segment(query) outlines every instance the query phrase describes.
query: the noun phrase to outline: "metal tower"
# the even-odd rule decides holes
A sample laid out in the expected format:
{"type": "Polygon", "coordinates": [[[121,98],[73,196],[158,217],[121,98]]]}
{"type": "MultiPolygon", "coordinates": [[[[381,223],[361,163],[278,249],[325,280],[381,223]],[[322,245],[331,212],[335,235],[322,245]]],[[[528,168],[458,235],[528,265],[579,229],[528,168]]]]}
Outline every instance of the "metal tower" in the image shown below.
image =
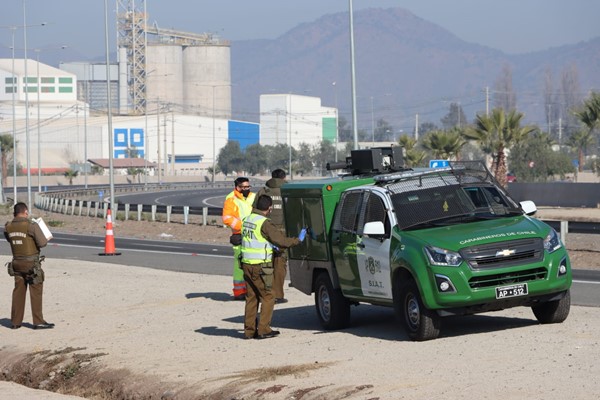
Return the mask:
{"type": "Polygon", "coordinates": [[[138,115],[144,114],[146,107],[146,46],[147,42],[146,31],[147,17],[145,0],[116,0],[117,30],[117,47],[126,51],[128,89],[132,107],[131,114],[138,115]]]}

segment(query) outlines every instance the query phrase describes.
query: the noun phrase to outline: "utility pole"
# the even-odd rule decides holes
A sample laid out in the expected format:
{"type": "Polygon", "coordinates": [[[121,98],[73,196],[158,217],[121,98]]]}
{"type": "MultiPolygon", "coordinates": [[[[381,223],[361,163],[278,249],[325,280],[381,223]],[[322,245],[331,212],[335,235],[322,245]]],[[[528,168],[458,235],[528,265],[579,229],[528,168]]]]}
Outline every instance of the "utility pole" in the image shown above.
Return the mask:
{"type": "Polygon", "coordinates": [[[161,155],[160,134],[160,102],[158,98],[157,99],[157,157],[158,179],[158,183],[161,184],[161,155]]]}

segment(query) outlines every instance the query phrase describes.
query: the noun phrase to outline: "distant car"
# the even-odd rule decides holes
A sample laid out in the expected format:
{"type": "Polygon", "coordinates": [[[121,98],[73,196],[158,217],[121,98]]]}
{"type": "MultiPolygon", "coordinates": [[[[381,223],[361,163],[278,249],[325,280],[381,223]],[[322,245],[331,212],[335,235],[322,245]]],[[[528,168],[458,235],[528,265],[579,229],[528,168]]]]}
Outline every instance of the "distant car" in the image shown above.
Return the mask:
{"type": "Polygon", "coordinates": [[[506,177],[507,178],[507,182],[510,183],[517,182],[517,178],[514,174],[514,173],[509,172],[506,177]]]}

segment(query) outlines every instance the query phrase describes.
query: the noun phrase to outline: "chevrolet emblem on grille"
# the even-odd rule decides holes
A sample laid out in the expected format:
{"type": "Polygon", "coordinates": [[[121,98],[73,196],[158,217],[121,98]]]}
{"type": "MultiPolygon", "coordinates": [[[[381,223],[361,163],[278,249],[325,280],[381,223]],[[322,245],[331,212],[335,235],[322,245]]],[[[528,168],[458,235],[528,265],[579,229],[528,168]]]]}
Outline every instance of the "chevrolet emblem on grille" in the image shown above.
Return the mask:
{"type": "Polygon", "coordinates": [[[501,257],[506,257],[511,255],[513,254],[517,251],[509,249],[505,249],[496,252],[496,257],[503,256],[501,257]]]}

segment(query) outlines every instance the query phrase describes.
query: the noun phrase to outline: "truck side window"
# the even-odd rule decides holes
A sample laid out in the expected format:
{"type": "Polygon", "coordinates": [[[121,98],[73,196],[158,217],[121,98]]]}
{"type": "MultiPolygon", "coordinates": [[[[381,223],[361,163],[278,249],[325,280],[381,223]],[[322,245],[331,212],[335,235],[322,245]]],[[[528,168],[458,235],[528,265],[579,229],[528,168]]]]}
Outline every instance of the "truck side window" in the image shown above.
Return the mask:
{"type": "Polygon", "coordinates": [[[336,220],[334,229],[340,231],[353,233],[356,232],[359,214],[359,208],[361,203],[362,191],[352,191],[344,194],[338,206],[337,212],[339,216],[336,220]]]}
{"type": "Polygon", "coordinates": [[[385,229],[385,236],[388,237],[391,231],[389,220],[385,206],[381,198],[373,193],[368,192],[365,193],[366,199],[363,206],[363,217],[360,223],[359,230],[358,228],[359,234],[362,234],[362,231],[365,224],[369,222],[379,221],[383,222],[385,229]]]}

